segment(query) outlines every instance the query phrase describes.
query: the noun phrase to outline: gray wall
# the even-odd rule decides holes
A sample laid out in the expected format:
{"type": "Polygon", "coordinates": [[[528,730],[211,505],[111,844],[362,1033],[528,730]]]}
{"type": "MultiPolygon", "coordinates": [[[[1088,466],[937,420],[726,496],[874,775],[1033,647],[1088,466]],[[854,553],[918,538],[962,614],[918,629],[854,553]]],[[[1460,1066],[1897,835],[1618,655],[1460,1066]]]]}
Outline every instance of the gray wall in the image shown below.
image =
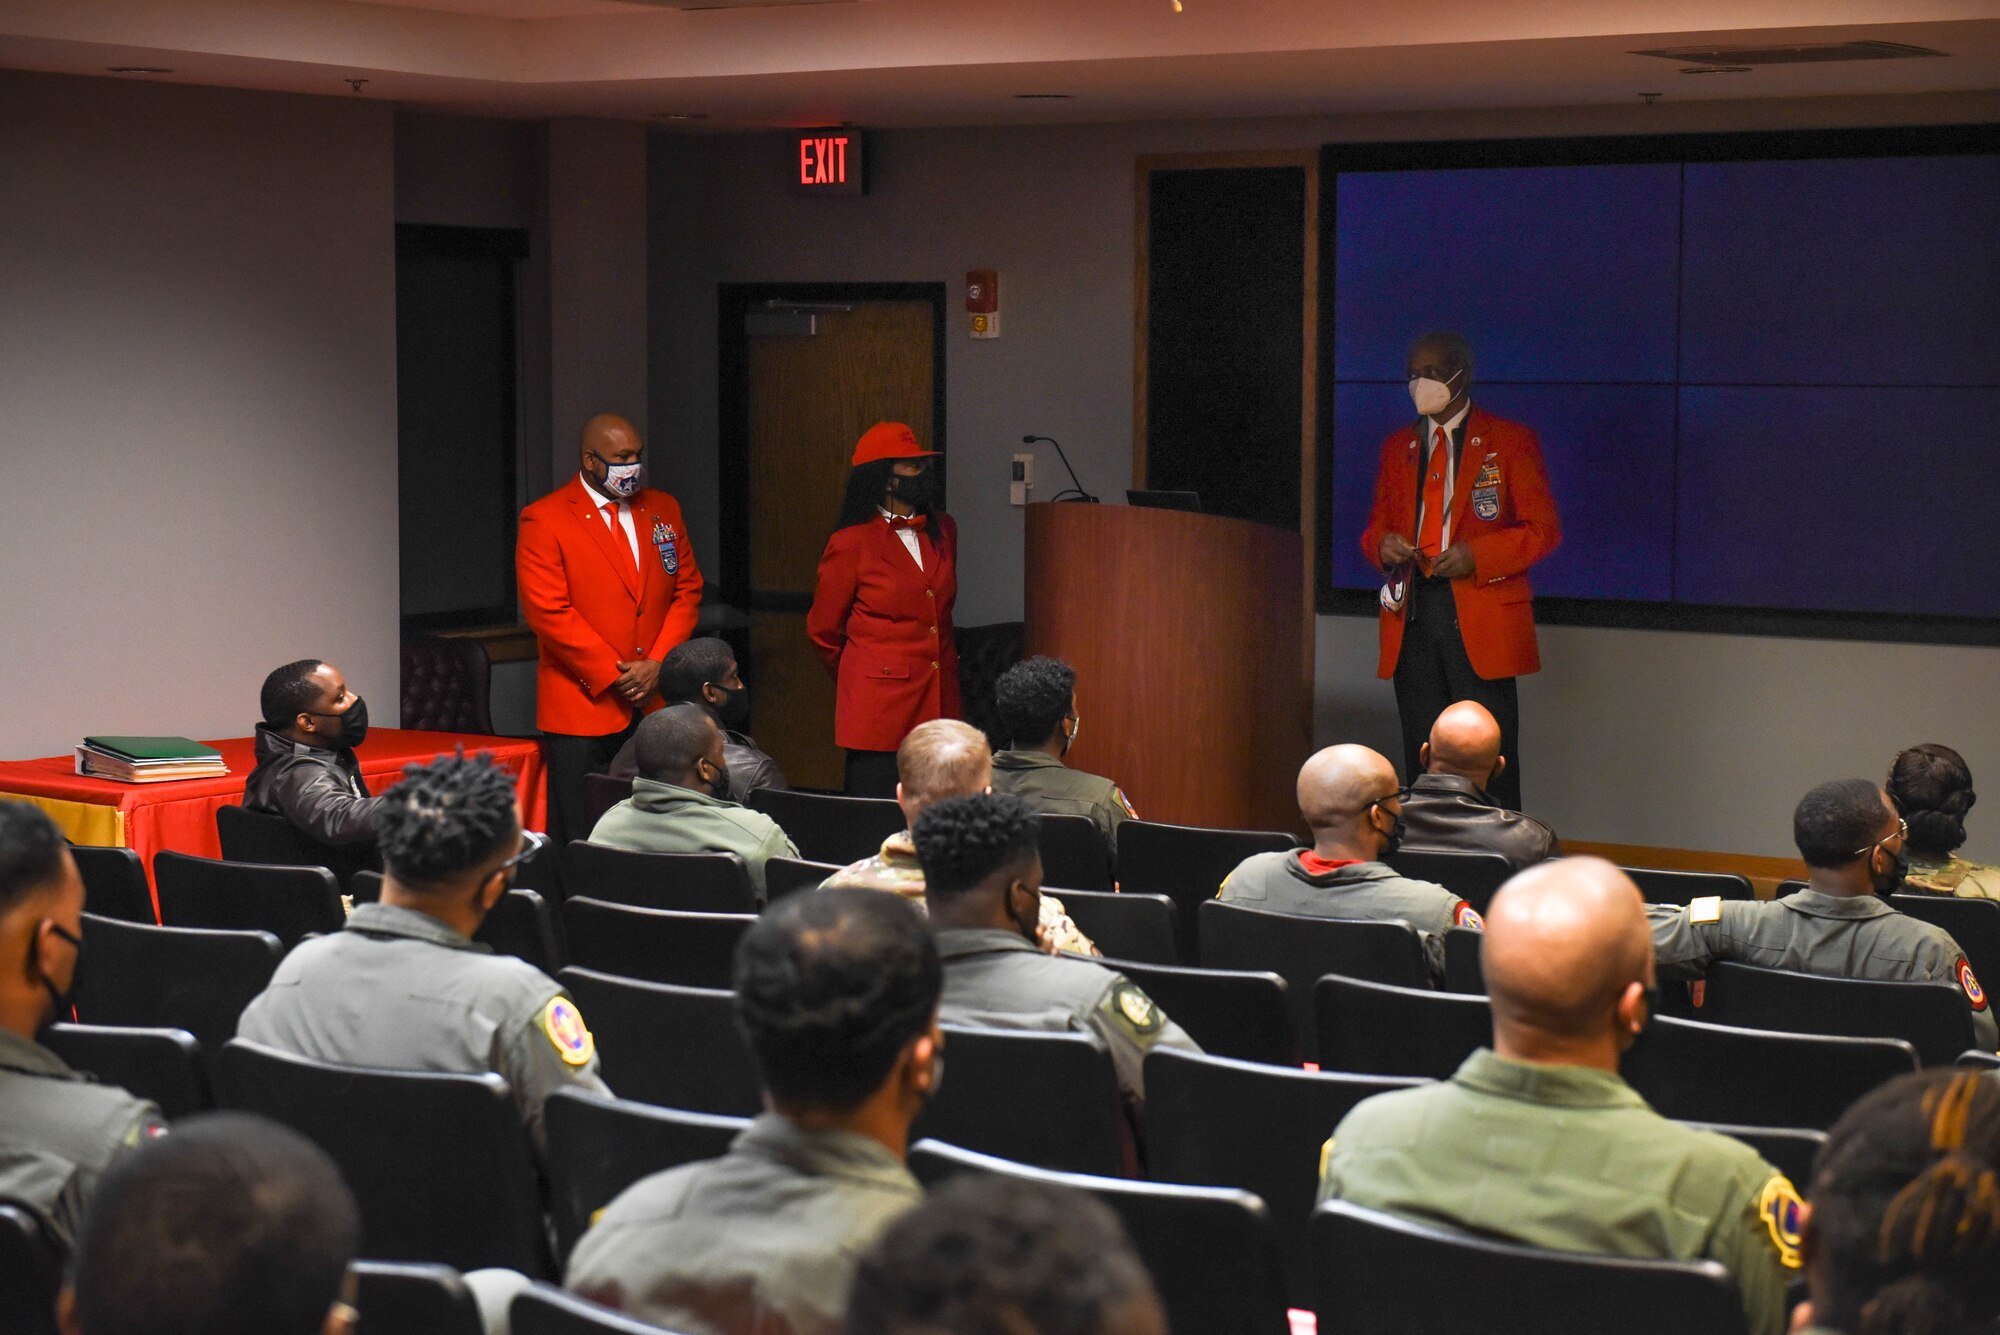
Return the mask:
{"type": "MultiPolygon", "coordinates": [[[[961,625],[1019,617],[1021,514],[1006,503],[1007,462],[1025,432],[1061,437],[1088,489],[1115,498],[1131,480],[1135,159],[1139,154],[1312,147],[1328,141],[1682,131],[1990,120],[2000,116],[2000,94],[1961,97],[1752,101],[1268,121],[880,132],[873,136],[869,197],[801,200],[784,193],[782,151],[768,139],[653,137],[651,186],[651,407],[656,478],[681,496],[702,562],[717,559],[716,284],[735,281],[947,281],[954,295],[947,400],[954,510],[972,558],[962,562],[961,625]],[[956,292],[966,269],[999,269],[1005,336],[986,343],[966,338],[956,292]]],[[[1879,774],[1899,745],[1943,739],[1963,749],[1976,774],[2000,775],[2000,711],[1990,701],[2000,652],[1558,628],[1546,631],[1544,674],[1523,684],[1526,799],[1571,838],[1789,855],[1789,810],[1802,790],[1828,777],[1879,774]]],[[[1321,739],[1360,738],[1391,747],[1394,702],[1373,676],[1373,627],[1366,619],[1320,618],[1317,723],[1321,739]]],[[[1977,824],[1970,852],[2000,859],[2000,815],[1977,824]]],[[[1060,465],[1049,453],[1037,460],[1044,496],[1053,495],[1060,465]]],[[[1120,776],[1143,794],[1144,776],[1120,776]]]]}
{"type": "Polygon", "coordinates": [[[397,722],[397,538],[391,112],[378,103],[0,72],[0,532],[8,573],[0,609],[0,755],[62,753],[88,733],[246,734],[256,718],[258,686],[271,666],[315,654],[341,665],[383,725],[397,722]]]}

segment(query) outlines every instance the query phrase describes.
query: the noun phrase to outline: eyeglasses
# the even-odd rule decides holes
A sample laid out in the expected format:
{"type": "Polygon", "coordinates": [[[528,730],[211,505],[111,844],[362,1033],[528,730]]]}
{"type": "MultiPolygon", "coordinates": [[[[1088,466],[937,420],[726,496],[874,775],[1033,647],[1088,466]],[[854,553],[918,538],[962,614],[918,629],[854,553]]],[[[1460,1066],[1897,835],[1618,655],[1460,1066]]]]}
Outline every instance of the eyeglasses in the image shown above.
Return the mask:
{"type": "Polygon", "coordinates": [[[1884,836],[1880,839],[1854,852],[1850,857],[1857,858],[1869,856],[1878,848],[1893,838],[1907,839],[1908,829],[1907,821],[1899,816],[1896,831],[1884,836]]]}
{"type": "Polygon", "coordinates": [[[550,839],[545,835],[536,831],[522,830],[522,848],[498,866],[497,871],[507,871],[539,852],[550,843],[550,839]]]}
{"type": "Polygon", "coordinates": [[[1414,791],[1414,787],[1406,786],[1381,795],[1371,801],[1360,810],[1364,812],[1389,801],[1394,800],[1400,803],[1407,801],[1414,791]]]}

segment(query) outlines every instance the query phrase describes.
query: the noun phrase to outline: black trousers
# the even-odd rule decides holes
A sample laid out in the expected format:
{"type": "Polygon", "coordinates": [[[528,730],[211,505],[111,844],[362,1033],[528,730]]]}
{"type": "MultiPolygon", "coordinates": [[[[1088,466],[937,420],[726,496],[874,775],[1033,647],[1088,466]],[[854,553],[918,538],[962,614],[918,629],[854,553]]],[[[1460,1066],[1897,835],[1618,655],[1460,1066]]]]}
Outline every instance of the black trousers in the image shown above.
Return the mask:
{"type": "Polygon", "coordinates": [[[848,796],[889,798],[894,799],[898,782],[897,756],[895,751],[868,751],[851,749],[846,751],[845,791],[848,796]]]}
{"type": "Polygon", "coordinates": [[[572,840],[587,838],[591,830],[583,782],[586,774],[604,772],[637,725],[637,716],[622,731],[598,736],[583,736],[543,732],[541,746],[547,773],[549,800],[549,835],[559,846],[572,840]]]}
{"type": "Polygon", "coordinates": [[[1394,683],[1404,748],[1403,772],[1406,783],[1422,773],[1419,751],[1441,711],[1459,700],[1473,700],[1488,708],[1500,726],[1502,753],[1508,761],[1502,774],[1489,785],[1489,794],[1503,806],[1519,811],[1521,762],[1518,752],[1518,695],[1516,678],[1482,679],[1475,673],[1466,654],[1448,580],[1417,580],[1412,585],[1394,683]]]}

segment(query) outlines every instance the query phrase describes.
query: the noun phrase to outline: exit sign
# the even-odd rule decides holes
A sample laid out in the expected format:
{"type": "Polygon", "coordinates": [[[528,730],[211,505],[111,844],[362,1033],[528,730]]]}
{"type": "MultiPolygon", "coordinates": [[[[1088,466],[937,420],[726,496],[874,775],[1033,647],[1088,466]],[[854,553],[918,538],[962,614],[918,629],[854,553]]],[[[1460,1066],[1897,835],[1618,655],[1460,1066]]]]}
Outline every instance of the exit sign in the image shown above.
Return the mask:
{"type": "Polygon", "coordinates": [[[792,193],[805,196],[828,195],[859,195],[865,193],[865,150],[863,133],[855,128],[798,131],[791,137],[788,167],[788,186],[792,193]]]}

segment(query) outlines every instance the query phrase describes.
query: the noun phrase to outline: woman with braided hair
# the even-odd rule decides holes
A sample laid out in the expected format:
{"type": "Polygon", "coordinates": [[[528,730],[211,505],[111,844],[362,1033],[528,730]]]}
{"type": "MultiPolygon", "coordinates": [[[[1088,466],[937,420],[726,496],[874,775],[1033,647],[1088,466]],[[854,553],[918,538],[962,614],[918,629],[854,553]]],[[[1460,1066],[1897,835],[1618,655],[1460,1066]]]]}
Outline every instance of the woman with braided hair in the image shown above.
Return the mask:
{"type": "Polygon", "coordinates": [[[1802,1245],[1809,1298],[1793,1328],[1814,1335],[1992,1335],[2000,1330],[2000,1081],[1973,1071],[1933,1069],[1892,1080],[1858,1101],[1836,1124],[1817,1159],[1804,1213],[1802,1245]]]}
{"type": "Polygon", "coordinates": [[[1969,769],[1958,752],[1942,744],[1927,743],[1904,750],[1892,761],[1886,789],[1909,829],[1905,850],[1910,864],[1906,884],[1908,889],[1971,898],[2000,899],[2000,867],[1971,862],[1955,855],[1966,839],[1963,819],[1976,800],[1969,769]]]}

